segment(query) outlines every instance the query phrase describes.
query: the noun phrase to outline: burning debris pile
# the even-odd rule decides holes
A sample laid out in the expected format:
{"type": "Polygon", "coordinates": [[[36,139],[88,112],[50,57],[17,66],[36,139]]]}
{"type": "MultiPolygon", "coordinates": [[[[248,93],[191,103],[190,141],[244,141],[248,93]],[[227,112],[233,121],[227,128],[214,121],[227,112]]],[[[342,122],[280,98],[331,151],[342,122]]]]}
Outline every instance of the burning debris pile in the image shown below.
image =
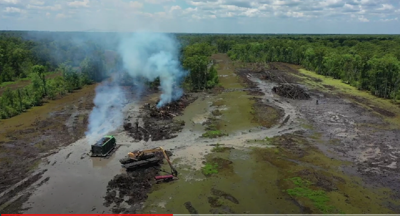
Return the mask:
{"type": "MultiPolygon", "coordinates": [[[[177,136],[175,133],[180,131],[186,123],[183,121],[179,121],[172,119],[176,116],[181,115],[184,109],[191,103],[198,98],[187,94],[185,94],[178,100],[168,104],[160,108],[157,108],[156,104],[146,104],[141,108],[142,112],[142,117],[143,122],[141,127],[137,119],[134,126],[128,122],[124,124],[124,128],[127,133],[137,141],[143,140],[146,141],[150,140],[155,141],[166,139],[171,139],[177,136]]],[[[130,121],[130,118],[125,120],[130,121]]]]}
{"type": "Polygon", "coordinates": [[[306,100],[310,99],[310,95],[306,93],[304,89],[297,85],[286,83],[288,84],[282,84],[278,86],[272,88],[273,92],[281,96],[293,99],[306,100]]]}
{"type": "Polygon", "coordinates": [[[149,111],[149,115],[151,118],[162,119],[162,120],[167,119],[171,119],[176,116],[182,114],[182,112],[185,108],[186,107],[196,99],[191,97],[187,94],[185,94],[178,100],[170,103],[160,108],[155,107],[159,102],[153,105],[147,104],[147,108],[149,111]]]}

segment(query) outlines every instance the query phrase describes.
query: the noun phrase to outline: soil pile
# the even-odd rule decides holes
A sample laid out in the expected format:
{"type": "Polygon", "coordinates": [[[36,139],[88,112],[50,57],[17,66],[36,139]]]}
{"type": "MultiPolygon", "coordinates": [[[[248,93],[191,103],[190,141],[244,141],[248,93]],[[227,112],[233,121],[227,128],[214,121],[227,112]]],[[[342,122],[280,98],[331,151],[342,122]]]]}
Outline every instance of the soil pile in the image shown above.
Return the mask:
{"type": "Polygon", "coordinates": [[[156,105],[158,102],[154,104],[148,104],[144,105],[141,109],[142,113],[141,117],[143,121],[143,126],[140,126],[138,122],[133,125],[127,122],[124,124],[124,128],[127,133],[137,141],[141,141],[142,140],[147,141],[150,139],[153,141],[176,138],[174,137],[178,136],[174,133],[180,132],[185,124],[185,121],[177,121],[173,119],[176,116],[181,115],[183,111],[190,103],[194,102],[198,98],[188,94],[185,94],[178,100],[170,103],[160,108],[157,108],[156,105]]]}
{"type": "Polygon", "coordinates": [[[104,205],[109,206],[115,203],[115,205],[112,209],[113,213],[117,214],[122,212],[127,213],[134,213],[141,208],[141,202],[147,199],[147,194],[150,190],[154,180],[152,179],[157,175],[158,171],[157,167],[152,167],[150,168],[144,168],[136,170],[135,171],[117,175],[108,183],[106,196],[104,197],[105,201],[104,205]]]}
{"type": "MultiPolygon", "coordinates": [[[[155,157],[159,159],[159,163],[154,165],[143,167],[133,170],[127,170],[127,173],[116,175],[113,179],[108,182],[106,196],[104,197],[105,201],[104,205],[108,207],[114,204],[112,210],[114,214],[124,213],[125,214],[136,214],[137,210],[141,210],[143,202],[147,199],[147,195],[150,191],[153,184],[157,183],[155,178],[161,170],[161,166],[164,162],[163,160],[164,156],[162,152],[155,152],[155,157]]],[[[166,153],[169,157],[173,155],[171,151],[166,151],[166,153]]]]}
{"type": "Polygon", "coordinates": [[[306,93],[304,89],[297,85],[293,84],[282,84],[280,85],[272,88],[273,92],[281,96],[293,99],[306,100],[310,99],[310,95],[306,93]]]}

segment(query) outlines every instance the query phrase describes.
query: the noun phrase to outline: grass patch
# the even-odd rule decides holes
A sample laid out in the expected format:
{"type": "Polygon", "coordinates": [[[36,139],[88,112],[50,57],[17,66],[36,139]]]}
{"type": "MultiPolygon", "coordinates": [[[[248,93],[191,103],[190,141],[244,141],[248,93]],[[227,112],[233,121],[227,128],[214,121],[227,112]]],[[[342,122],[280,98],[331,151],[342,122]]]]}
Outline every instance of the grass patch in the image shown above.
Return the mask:
{"type": "Polygon", "coordinates": [[[217,174],[218,172],[218,164],[216,163],[206,163],[204,167],[202,169],[202,173],[206,176],[211,176],[213,174],[217,174]]]}
{"type": "Polygon", "coordinates": [[[265,137],[264,139],[256,140],[246,140],[246,143],[250,143],[261,144],[269,145],[273,142],[273,138],[265,137]]]}
{"type": "Polygon", "coordinates": [[[223,147],[220,147],[222,146],[218,143],[212,148],[211,152],[223,152],[224,151],[223,147]]]}
{"type": "Polygon", "coordinates": [[[227,151],[233,149],[232,147],[223,147],[221,144],[217,143],[211,150],[211,152],[215,153],[219,153],[227,151]]]}
{"type": "Polygon", "coordinates": [[[290,196],[295,197],[302,198],[306,198],[310,200],[316,208],[317,208],[323,213],[337,213],[337,211],[335,207],[328,205],[328,203],[330,200],[325,191],[321,190],[314,190],[309,187],[313,185],[313,183],[307,180],[303,180],[302,178],[298,177],[294,177],[289,179],[295,186],[294,188],[288,189],[286,191],[290,196]]]}
{"type": "Polygon", "coordinates": [[[278,178],[277,185],[279,189],[296,201],[299,205],[303,206],[306,212],[315,214],[322,213],[327,213],[336,214],[345,212],[348,214],[361,214],[392,213],[393,211],[384,206],[383,200],[388,200],[393,206],[400,201],[391,199],[391,193],[380,189],[373,189],[363,187],[362,179],[352,176],[347,176],[340,171],[340,167],[352,165],[347,162],[335,160],[328,157],[310,142],[320,142],[316,136],[315,139],[307,139],[301,134],[286,134],[271,138],[270,144],[278,147],[274,148],[253,148],[252,155],[258,163],[267,163],[272,165],[278,169],[278,178]]]}
{"type": "Polygon", "coordinates": [[[14,84],[18,81],[9,81],[7,82],[2,82],[0,85],[0,87],[3,87],[14,84]]]}
{"type": "Polygon", "coordinates": [[[229,135],[221,132],[222,131],[216,130],[210,130],[212,131],[208,131],[203,134],[202,133],[202,137],[207,138],[216,138],[224,136],[225,136],[229,135]]]}
{"type": "MultiPolygon", "coordinates": [[[[9,81],[0,83],[0,87],[5,87],[10,85],[14,85],[22,83],[22,81],[30,81],[31,79],[31,78],[28,74],[28,77],[23,78],[19,78],[13,81],[9,81]]],[[[52,77],[50,76],[56,73],[54,72],[47,72],[45,73],[46,79],[48,79],[52,77]]]]}

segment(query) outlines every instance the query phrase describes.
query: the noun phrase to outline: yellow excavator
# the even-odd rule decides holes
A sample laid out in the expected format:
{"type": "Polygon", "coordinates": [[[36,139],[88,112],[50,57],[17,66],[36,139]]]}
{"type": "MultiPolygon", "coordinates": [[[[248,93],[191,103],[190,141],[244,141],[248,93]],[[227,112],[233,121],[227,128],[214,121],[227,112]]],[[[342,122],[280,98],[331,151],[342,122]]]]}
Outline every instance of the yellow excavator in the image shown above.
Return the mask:
{"type": "Polygon", "coordinates": [[[164,158],[166,159],[171,169],[171,172],[172,176],[177,177],[178,173],[176,169],[173,167],[168,155],[166,151],[161,147],[157,147],[157,148],[145,150],[130,152],[129,152],[127,157],[123,159],[120,160],[120,162],[125,169],[130,170],[136,169],[142,167],[153,166],[159,163],[160,161],[160,157],[156,154],[158,153],[162,153],[164,158]]]}

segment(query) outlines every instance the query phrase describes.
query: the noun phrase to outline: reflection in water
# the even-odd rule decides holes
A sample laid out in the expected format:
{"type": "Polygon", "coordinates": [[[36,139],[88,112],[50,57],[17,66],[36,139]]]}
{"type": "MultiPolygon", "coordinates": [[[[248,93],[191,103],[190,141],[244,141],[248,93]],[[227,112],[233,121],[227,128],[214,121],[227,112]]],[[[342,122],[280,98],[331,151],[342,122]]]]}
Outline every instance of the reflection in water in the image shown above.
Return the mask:
{"type": "Polygon", "coordinates": [[[101,168],[107,166],[107,164],[113,159],[111,158],[116,156],[111,156],[113,157],[107,158],[91,157],[92,165],[93,168],[101,168]]]}

